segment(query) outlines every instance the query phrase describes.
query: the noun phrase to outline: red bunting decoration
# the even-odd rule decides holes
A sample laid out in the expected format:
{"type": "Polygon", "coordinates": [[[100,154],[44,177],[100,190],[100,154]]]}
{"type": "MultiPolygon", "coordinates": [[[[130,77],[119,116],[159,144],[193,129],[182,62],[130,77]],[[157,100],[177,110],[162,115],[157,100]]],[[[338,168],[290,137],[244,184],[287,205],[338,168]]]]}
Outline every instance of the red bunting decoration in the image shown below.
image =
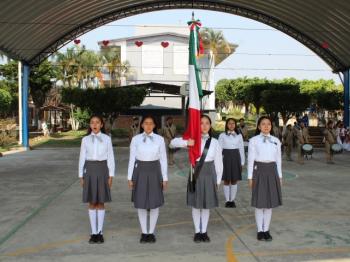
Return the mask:
{"type": "Polygon", "coordinates": [[[75,39],[74,42],[76,45],[80,44],[81,40],[77,39],[75,39]]]}
{"type": "Polygon", "coordinates": [[[135,41],[135,45],[138,47],[141,47],[143,44],[143,42],[141,41],[135,41]]]}
{"type": "Polygon", "coordinates": [[[167,48],[169,46],[169,42],[161,42],[161,44],[163,48],[167,48]]]}
{"type": "Polygon", "coordinates": [[[328,49],[329,47],[329,43],[325,41],[324,41],[321,46],[323,47],[321,48],[328,49]]]}
{"type": "Polygon", "coordinates": [[[102,43],[105,47],[108,46],[109,42],[110,44],[109,40],[103,40],[102,43]]]}

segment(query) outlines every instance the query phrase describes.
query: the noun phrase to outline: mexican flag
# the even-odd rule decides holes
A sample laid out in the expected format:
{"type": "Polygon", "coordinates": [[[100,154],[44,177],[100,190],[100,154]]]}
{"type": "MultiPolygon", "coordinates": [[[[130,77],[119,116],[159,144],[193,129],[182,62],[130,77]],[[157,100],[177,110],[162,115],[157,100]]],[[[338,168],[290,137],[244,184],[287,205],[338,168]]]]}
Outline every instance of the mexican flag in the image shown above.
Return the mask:
{"type": "Polygon", "coordinates": [[[204,51],[200,36],[199,31],[201,24],[199,20],[192,19],[188,24],[190,28],[189,53],[189,96],[188,119],[187,128],[183,136],[184,140],[191,139],[195,140],[195,145],[189,148],[189,158],[192,165],[194,167],[196,160],[200,157],[201,153],[201,133],[200,126],[201,104],[201,99],[203,95],[202,91],[202,87],[199,75],[199,69],[196,62],[196,57],[204,53],[204,51]]]}

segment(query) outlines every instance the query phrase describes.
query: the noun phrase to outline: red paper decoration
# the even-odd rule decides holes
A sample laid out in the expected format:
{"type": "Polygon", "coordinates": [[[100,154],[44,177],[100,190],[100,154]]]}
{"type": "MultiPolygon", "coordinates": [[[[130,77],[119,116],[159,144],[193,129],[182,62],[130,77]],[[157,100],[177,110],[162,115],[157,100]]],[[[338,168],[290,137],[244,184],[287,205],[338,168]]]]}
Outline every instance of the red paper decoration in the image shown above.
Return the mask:
{"type": "Polygon", "coordinates": [[[322,48],[327,49],[329,48],[329,43],[325,41],[321,44],[322,48]]]}
{"type": "Polygon", "coordinates": [[[103,40],[102,43],[105,47],[108,46],[109,42],[110,44],[109,40],[103,40]]]}
{"type": "Polygon", "coordinates": [[[138,47],[141,47],[143,44],[143,42],[141,41],[135,41],[135,45],[138,47]]]}
{"type": "Polygon", "coordinates": [[[164,47],[162,48],[167,48],[169,46],[169,42],[161,42],[161,45],[164,47]]]}
{"type": "Polygon", "coordinates": [[[76,45],[80,44],[81,40],[77,39],[75,39],[74,42],[76,45]]]}

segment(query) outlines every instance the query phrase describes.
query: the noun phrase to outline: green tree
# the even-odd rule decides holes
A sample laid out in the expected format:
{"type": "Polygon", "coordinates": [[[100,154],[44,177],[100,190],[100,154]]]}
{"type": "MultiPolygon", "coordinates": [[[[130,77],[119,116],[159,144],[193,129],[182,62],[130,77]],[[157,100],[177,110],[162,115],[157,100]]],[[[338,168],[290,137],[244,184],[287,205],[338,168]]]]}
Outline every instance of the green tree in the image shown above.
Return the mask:
{"type": "Polygon", "coordinates": [[[140,105],[143,101],[147,93],[146,89],[142,88],[128,86],[126,87],[117,88],[95,89],[68,89],[66,88],[62,90],[62,100],[67,103],[71,103],[80,108],[88,111],[94,114],[100,114],[109,121],[112,126],[115,119],[119,116],[120,112],[126,111],[131,107],[140,105]]]}
{"type": "Polygon", "coordinates": [[[289,118],[298,113],[302,112],[309,106],[310,102],[310,95],[300,93],[299,85],[292,84],[278,83],[271,83],[269,89],[262,92],[262,104],[266,112],[267,113],[273,116],[280,114],[283,120],[284,125],[286,124],[289,118]]]}
{"type": "Polygon", "coordinates": [[[11,107],[12,98],[10,93],[6,90],[2,89],[0,89],[0,116],[6,117],[5,116],[8,114],[11,107]]]}

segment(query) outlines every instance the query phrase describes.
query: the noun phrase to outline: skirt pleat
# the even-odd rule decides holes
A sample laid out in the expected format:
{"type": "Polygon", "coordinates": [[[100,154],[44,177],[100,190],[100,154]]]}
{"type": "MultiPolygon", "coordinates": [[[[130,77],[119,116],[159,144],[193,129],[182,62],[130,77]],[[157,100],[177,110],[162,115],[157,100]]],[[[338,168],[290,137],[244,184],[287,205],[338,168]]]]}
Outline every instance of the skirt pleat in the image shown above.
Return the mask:
{"type": "Polygon", "coordinates": [[[254,162],[253,181],[253,185],[251,205],[257,208],[273,208],[282,205],[282,197],[280,179],[277,170],[277,166],[275,162],[267,163],[258,162],[254,162]]]}
{"type": "Polygon", "coordinates": [[[223,173],[222,180],[225,181],[233,182],[237,181],[242,180],[242,172],[241,159],[239,151],[239,149],[223,149],[222,154],[223,152],[223,173]]]}
{"type": "Polygon", "coordinates": [[[111,196],[110,189],[108,183],[109,176],[109,172],[107,164],[107,161],[86,161],[84,167],[84,172],[83,176],[84,180],[83,191],[83,203],[91,203],[96,204],[100,203],[111,202],[111,196]]]}
{"type": "Polygon", "coordinates": [[[132,202],[134,203],[134,207],[140,209],[154,209],[159,207],[164,204],[164,198],[162,184],[163,180],[162,177],[160,164],[159,160],[153,161],[141,161],[137,160],[135,163],[134,168],[132,180],[133,180],[134,186],[132,193],[132,202]]]}
{"type": "Polygon", "coordinates": [[[196,181],[195,192],[191,192],[187,191],[187,205],[199,209],[209,209],[213,208],[218,207],[217,184],[217,178],[214,163],[213,161],[209,162],[204,162],[203,166],[199,175],[196,181]]]}

